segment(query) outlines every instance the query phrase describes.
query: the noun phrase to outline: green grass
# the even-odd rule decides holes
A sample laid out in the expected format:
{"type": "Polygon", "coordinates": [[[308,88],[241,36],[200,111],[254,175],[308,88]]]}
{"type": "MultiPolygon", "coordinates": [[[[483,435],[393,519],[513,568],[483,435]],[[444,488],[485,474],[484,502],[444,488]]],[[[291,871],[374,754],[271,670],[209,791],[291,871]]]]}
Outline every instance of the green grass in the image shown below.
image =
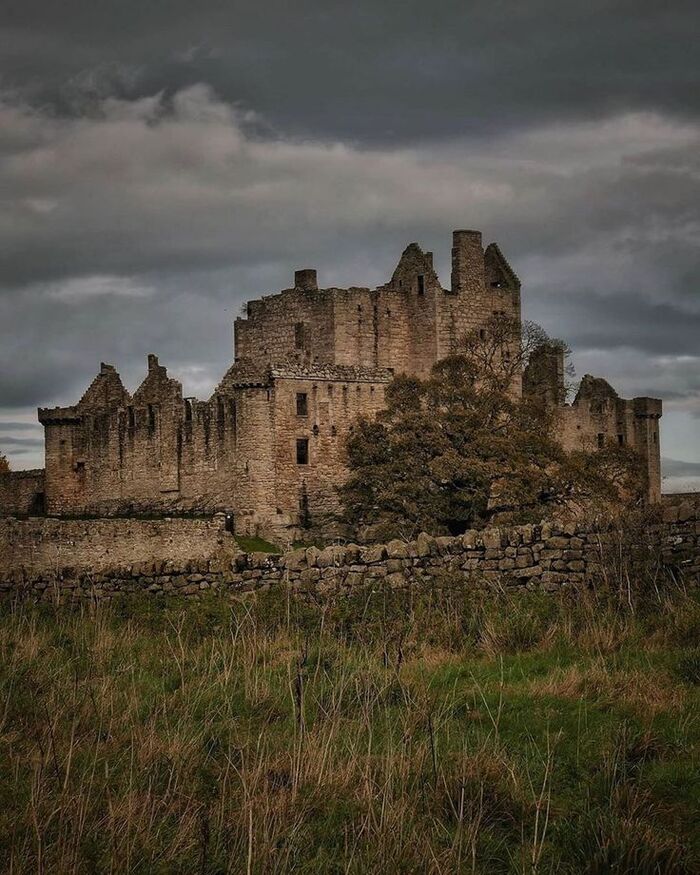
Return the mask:
{"type": "Polygon", "coordinates": [[[259,537],[236,536],[235,539],[239,547],[246,553],[259,552],[278,554],[282,553],[280,548],[268,541],[259,537]]]}
{"type": "Polygon", "coordinates": [[[475,595],[447,587],[417,592],[365,591],[333,601],[304,602],[279,589],[233,605],[214,598],[195,603],[131,599],[97,607],[1,606],[0,611],[0,867],[9,872],[263,873],[278,872],[690,873],[700,870],[700,689],[698,674],[699,600],[673,591],[654,603],[623,608],[613,595],[475,595]]]}

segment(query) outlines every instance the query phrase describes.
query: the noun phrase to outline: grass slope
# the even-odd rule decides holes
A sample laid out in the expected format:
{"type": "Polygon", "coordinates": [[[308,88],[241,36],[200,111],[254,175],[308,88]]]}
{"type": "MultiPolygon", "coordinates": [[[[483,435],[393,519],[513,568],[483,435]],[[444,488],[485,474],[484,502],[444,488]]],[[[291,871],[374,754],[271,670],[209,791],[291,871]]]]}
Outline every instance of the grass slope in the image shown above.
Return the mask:
{"type": "Polygon", "coordinates": [[[700,725],[700,604],[679,591],[650,604],[623,607],[612,594],[579,598],[538,594],[474,595],[447,588],[424,593],[365,592],[333,602],[306,604],[279,590],[246,603],[125,601],[90,609],[4,605],[0,618],[0,868],[13,873],[436,872],[676,873],[700,871],[700,725]]]}

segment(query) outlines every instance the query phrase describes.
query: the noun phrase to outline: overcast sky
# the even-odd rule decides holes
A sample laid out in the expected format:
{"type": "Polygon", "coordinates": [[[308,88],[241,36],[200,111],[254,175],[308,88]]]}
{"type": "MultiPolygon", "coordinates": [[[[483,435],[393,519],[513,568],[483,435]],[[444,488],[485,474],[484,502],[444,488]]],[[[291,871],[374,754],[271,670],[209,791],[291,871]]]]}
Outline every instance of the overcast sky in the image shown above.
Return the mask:
{"type": "Polygon", "coordinates": [[[321,285],[374,285],[387,280],[403,247],[414,239],[433,251],[443,284],[448,284],[452,228],[483,228],[486,242],[497,239],[522,281],[524,314],[570,344],[578,377],[588,372],[608,378],[621,394],[663,397],[662,455],[694,466],[667,465],[667,488],[698,477],[700,438],[700,6],[695,2],[508,0],[482,2],[197,0],[4,0],[0,14],[0,448],[17,468],[43,465],[35,406],[74,403],[104,361],[115,364],[132,391],[144,376],[147,352],[156,352],[188,393],[207,397],[232,358],[231,323],[245,300],[289,286],[295,267],[317,267],[321,285]]]}

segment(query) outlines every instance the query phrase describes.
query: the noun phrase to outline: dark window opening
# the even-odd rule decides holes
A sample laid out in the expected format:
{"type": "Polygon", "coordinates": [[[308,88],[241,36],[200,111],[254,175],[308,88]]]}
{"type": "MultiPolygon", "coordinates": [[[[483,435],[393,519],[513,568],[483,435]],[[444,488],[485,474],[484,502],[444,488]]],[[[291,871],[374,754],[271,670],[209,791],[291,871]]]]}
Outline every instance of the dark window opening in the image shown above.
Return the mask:
{"type": "Polygon", "coordinates": [[[76,472],[80,473],[84,473],[85,471],[85,461],[83,460],[78,460],[75,464],[75,468],[76,472]]]}
{"type": "Polygon", "coordinates": [[[337,429],[335,425],[332,425],[331,428],[331,436],[336,436],[337,434],[337,429]]]}
{"type": "Polygon", "coordinates": [[[490,285],[491,285],[492,288],[501,288],[503,284],[502,283],[501,281],[492,281],[490,285]]]}
{"type": "Polygon", "coordinates": [[[129,406],[127,409],[128,419],[128,425],[129,429],[135,429],[135,412],[133,407],[129,406]]]}
{"type": "Polygon", "coordinates": [[[150,432],[154,432],[156,427],[156,417],[155,408],[153,404],[148,404],[148,427],[150,432]]]}
{"type": "Polygon", "coordinates": [[[357,306],[357,310],[358,314],[361,314],[362,312],[362,306],[358,304],[357,306]]]}
{"type": "Polygon", "coordinates": [[[484,329],[480,329],[479,332],[479,336],[481,340],[484,340],[486,336],[486,333],[484,329]]]}
{"type": "Polygon", "coordinates": [[[225,414],[224,401],[219,395],[217,398],[217,419],[219,424],[223,424],[225,418],[225,414]]]}
{"type": "Polygon", "coordinates": [[[305,323],[301,322],[297,322],[294,327],[295,347],[297,349],[303,349],[305,345],[305,323]]]}
{"type": "Polygon", "coordinates": [[[318,424],[314,424],[313,428],[312,429],[313,434],[316,438],[319,434],[319,428],[318,424]]]}
{"type": "Polygon", "coordinates": [[[423,295],[425,291],[424,275],[417,275],[417,289],[419,295],[423,295]]]}
{"type": "Polygon", "coordinates": [[[307,393],[296,393],[296,414],[299,416],[308,416],[308,398],[307,393]]]}
{"type": "Polygon", "coordinates": [[[271,391],[272,390],[268,389],[266,391],[266,400],[269,401],[270,401],[271,397],[271,391]]]}
{"type": "Polygon", "coordinates": [[[621,446],[625,444],[624,438],[624,434],[620,433],[617,436],[618,440],[618,444],[621,446]]]}
{"type": "Polygon", "coordinates": [[[296,463],[299,465],[307,465],[309,460],[308,447],[309,442],[307,438],[298,438],[296,441],[296,463]]]}
{"type": "Polygon", "coordinates": [[[189,399],[185,399],[185,421],[191,423],[193,415],[192,405],[192,401],[189,399]]]}
{"type": "Polygon", "coordinates": [[[329,384],[327,387],[327,392],[328,396],[332,396],[333,394],[334,388],[332,384],[329,384]]]}
{"type": "Polygon", "coordinates": [[[657,434],[655,431],[653,434],[653,443],[656,444],[657,442],[657,434]]]}
{"type": "Polygon", "coordinates": [[[598,433],[597,438],[597,445],[599,449],[604,447],[605,443],[605,435],[602,433],[598,433]]]}
{"type": "Polygon", "coordinates": [[[225,525],[224,527],[226,532],[233,534],[235,527],[235,519],[233,513],[227,513],[225,516],[225,525]]]}

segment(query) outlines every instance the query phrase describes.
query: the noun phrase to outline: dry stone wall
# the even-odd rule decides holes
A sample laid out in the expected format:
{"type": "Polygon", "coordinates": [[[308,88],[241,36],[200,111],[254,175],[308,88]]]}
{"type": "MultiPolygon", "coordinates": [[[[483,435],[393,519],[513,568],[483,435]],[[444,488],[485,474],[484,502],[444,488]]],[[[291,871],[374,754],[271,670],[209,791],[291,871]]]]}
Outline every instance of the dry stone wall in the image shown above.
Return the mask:
{"type": "MultiPolygon", "coordinates": [[[[285,584],[302,593],[339,593],[366,586],[397,588],[450,581],[476,587],[500,586],[554,591],[562,587],[580,586],[597,578],[610,547],[615,554],[619,531],[575,524],[548,524],[470,531],[458,537],[432,537],[423,533],[413,542],[395,540],[383,545],[359,546],[353,544],[295,550],[282,555],[236,552],[235,541],[225,530],[221,516],[209,520],[172,520],[150,521],[104,520],[80,523],[52,520],[8,521],[2,523],[0,590],[7,594],[22,594],[45,599],[109,598],[120,592],[198,597],[210,589],[235,595],[285,584]],[[95,551],[96,543],[111,538],[112,550],[95,551]],[[30,557],[27,551],[38,542],[42,545],[30,557]],[[8,559],[7,544],[14,548],[14,558],[8,559]]],[[[700,503],[688,501],[664,509],[664,521],[649,526],[638,548],[647,551],[650,559],[672,567],[689,582],[700,582],[700,503]]]]}

